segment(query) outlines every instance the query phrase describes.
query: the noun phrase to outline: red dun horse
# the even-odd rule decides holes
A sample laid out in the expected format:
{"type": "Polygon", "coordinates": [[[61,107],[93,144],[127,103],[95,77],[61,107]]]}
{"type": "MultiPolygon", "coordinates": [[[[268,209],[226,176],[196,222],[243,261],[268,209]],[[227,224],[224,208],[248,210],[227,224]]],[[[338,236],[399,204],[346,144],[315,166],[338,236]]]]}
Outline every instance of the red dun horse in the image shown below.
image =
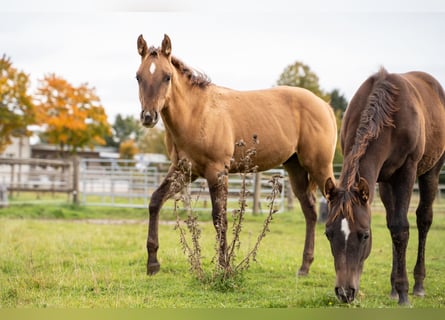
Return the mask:
{"type": "Polygon", "coordinates": [[[220,249],[219,264],[225,267],[226,237],[226,202],[218,200],[227,198],[227,181],[221,182],[218,178],[222,172],[236,172],[242,154],[235,147],[236,142],[244,140],[247,148],[252,148],[252,137],[256,136],[259,140],[253,165],[257,165],[260,172],[283,164],[288,171],[293,190],[300,202],[306,221],[306,235],[302,264],[299,273],[307,274],[314,255],[314,236],[316,221],[314,190],[317,185],[322,189],[327,178],[333,178],[332,163],[336,141],[336,122],[330,106],[306,89],[287,87],[278,87],[268,90],[241,92],[213,85],[206,76],[189,67],[173,56],[169,37],[165,35],[160,48],[148,47],[141,34],[137,41],[137,48],[142,60],[136,76],[139,86],[139,95],[142,109],[141,122],[145,127],[152,128],[161,117],[165,127],[166,143],[172,164],[166,177],[151,197],[149,208],[149,221],[147,245],[148,256],[147,273],[154,274],[160,270],[160,264],[157,258],[159,211],[166,200],[184,187],[179,183],[172,184],[172,177],[180,160],[185,159],[191,164],[190,175],[193,180],[200,176],[207,180],[212,203],[212,215],[214,226],[217,231],[220,249]]]}
{"type": "Polygon", "coordinates": [[[432,204],[437,191],[439,173],[445,158],[445,97],[443,89],[434,78],[424,72],[411,72],[403,74],[389,74],[383,67],[379,72],[366,80],[353,97],[345,113],[341,130],[341,144],[345,159],[338,187],[331,178],[327,180],[325,190],[328,200],[329,211],[326,226],[326,235],[330,242],[336,273],[335,295],[343,302],[352,302],[358,291],[363,265],[371,250],[371,219],[370,204],[373,198],[376,183],[379,182],[379,193],[386,210],[387,223],[393,243],[393,264],[391,276],[392,297],[398,298],[399,304],[409,304],[408,295],[408,283],[405,258],[409,234],[409,225],[407,216],[412,190],[417,176],[419,185],[420,201],[416,212],[419,244],[416,264],[414,270],[414,295],[424,296],[425,265],[424,261],[426,237],[433,217],[432,204]]]}

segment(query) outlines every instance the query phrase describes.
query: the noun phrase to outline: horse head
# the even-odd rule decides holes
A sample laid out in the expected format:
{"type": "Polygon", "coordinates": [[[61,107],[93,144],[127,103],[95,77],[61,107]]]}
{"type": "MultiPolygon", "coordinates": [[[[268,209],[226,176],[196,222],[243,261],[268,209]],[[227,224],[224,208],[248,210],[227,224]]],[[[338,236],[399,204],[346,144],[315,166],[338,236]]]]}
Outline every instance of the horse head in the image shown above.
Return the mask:
{"type": "Polygon", "coordinates": [[[138,53],[141,55],[141,63],[136,75],[139,86],[139,96],[141,104],[141,121],[144,126],[150,128],[155,126],[159,119],[159,114],[168,103],[172,77],[174,68],[171,64],[171,43],[170,38],[165,34],[161,48],[149,47],[141,34],[137,40],[138,53]]]}
{"type": "Polygon", "coordinates": [[[326,235],[330,243],[331,249],[334,259],[336,278],[335,292],[337,297],[340,301],[349,303],[354,300],[359,289],[360,279],[365,259],[369,256],[372,244],[369,196],[369,187],[367,181],[362,178],[351,188],[347,190],[337,187],[333,181],[329,178],[326,182],[325,187],[325,193],[328,200],[328,219],[326,225],[326,235]]]}

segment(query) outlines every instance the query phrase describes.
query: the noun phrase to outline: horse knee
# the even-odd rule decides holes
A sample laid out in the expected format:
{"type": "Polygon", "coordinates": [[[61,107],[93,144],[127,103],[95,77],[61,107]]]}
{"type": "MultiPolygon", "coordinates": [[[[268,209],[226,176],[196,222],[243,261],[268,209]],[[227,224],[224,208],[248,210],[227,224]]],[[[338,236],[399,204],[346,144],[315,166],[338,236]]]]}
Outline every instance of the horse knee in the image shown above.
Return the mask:
{"type": "Polygon", "coordinates": [[[408,242],[409,236],[409,228],[392,228],[394,229],[390,229],[391,233],[391,237],[394,245],[397,249],[400,245],[406,246],[408,242]]]}
{"type": "Polygon", "coordinates": [[[432,212],[431,214],[427,214],[423,211],[417,210],[416,213],[416,223],[419,230],[424,230],[428,231],[430,227],[432,224],[432,212]]]}

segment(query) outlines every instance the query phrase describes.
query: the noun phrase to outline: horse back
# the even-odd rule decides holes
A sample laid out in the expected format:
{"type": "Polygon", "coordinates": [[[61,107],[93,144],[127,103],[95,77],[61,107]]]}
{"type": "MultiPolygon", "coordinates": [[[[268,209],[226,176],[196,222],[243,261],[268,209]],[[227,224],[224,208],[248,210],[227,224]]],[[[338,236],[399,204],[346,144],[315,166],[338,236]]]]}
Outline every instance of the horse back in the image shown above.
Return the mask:
{"type": "Polygon", "coordinates": [[[425,173],[439,160],[445,150],[445,129],[443,125],[445,118],[445,96],[441,85],[429,74],[422,72],[410,72],[403,74],[391,74],[382,69],[377,73],[371,76],[361,85],[352,99],[345,113],[341,130],[341,145],[345,158],[351,153],[362,162],[377,163],[380,168],[380,178],[389,176],[396,170],[402,166],[408,157],[418,160],[418,175],[425,173]]]}

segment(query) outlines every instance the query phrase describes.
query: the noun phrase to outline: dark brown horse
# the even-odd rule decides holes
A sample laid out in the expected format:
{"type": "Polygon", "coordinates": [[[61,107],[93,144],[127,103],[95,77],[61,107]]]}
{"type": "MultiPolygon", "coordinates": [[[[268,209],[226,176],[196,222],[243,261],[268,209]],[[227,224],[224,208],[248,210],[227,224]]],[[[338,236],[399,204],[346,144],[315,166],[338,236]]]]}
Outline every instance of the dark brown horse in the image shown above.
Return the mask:
{"type": "Polygon", "coordinates": [[[245,141],[247,149],[252,147],[252,136],[259,138],[253,165],[257,165],[259,171],[266,170],[282,164],[287,169],[293,190],[300,202],[305,216],[307,230],[302,264],[300,274],[306,274],[313,259],[314,239],[316,220],[314,189],[317,184],[322,190],[326,179],[333,178],[332,163],[336,141],[336,121],[330,106],[308,90],[289,87],[278,87],[268,90],[241,92],[213,85],[206,76],[187,66],[171,54],[171,41],[166,34],[160,48],[148,47],[141,34],[137,41],[138,51],[142,59],[137,74],[141,107],[141,120],[144,127],[153,127],[161,117],[165,127],[166,143],[172,164],[166,177],[151,197],[149,208],[149,223],[147,245],[148,254],[147,273],[152,275],[160,270],[160,264],[157,258],[159,211],[166,200],[184,187],[178,183],[172,184],[172,176],[178,165],[178,161],[185,159],[191,164],[191,173],[192,180],[200,176],[207,180],[212,202],[212,215],[215,228],[218,232],[220,249],[219,264],[225,267],[226,237],[226,202],[217,200],[226,199],[227,191],[227,181],[219,181],[220,174],[225,171],[236,172],[242,154],[235,147],[235,143],[241,140],[245,141]]]}
{"type": "Polygon", "coordinates": [[[393,248],[393,266],[391,275],[392,297],[399,299],[399,304],[408,304],[408,283],[405,259],[409,233],[407,214],[414,183],[418,177],[420,200],[416,213],[419,242],[417,260],[414,270],[414,285],[413,294],[424,296],[425,260],[425,242],[433,217],[432,205],[437,191],[439,174],[445,158],[445,96],[441,85],[431,76],[422,72],[411,72],[403,74],[389,74],[383,67],[379,72],[366,80],[354,95],[345,113],[341,130],[341,143],[344,156],[343,168],[337,187],[332,179],[327,180],[325,190],[329,203],[329,210],[326,231],[334,258],[336,277],[335,293],[342,302],[352,302],[358,291],[363,265],[371,250],[371,219],[370,204],[373,200],[375,185],[379,182],[379,193],[386,210],[387,224],[392,238],[393,248]]]}

